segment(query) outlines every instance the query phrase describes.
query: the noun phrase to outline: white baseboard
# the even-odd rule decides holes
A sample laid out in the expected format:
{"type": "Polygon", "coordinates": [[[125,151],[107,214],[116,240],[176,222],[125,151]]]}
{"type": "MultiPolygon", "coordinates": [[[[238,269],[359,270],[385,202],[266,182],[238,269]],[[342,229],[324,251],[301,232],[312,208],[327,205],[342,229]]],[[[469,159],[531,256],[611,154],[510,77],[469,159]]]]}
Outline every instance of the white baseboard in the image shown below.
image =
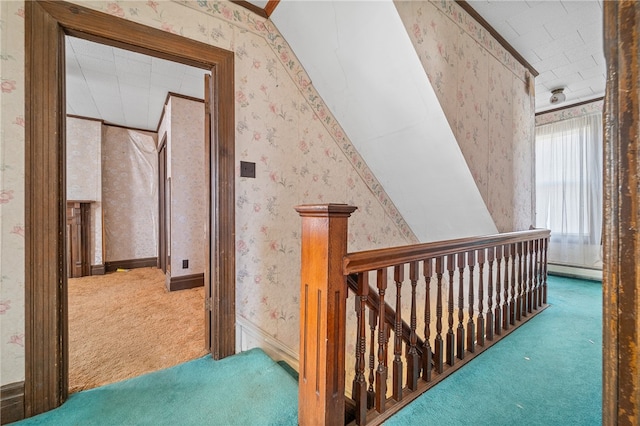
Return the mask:
{"type": "Polygon", "coordinates": [[[299,372],[299,354],[287,345],[276,339],[258,326],[245,318],[236,315],[236,352],[245,351],[254,348],[260,348],[275,361],[284,361],[295,370],[299,372]]]}

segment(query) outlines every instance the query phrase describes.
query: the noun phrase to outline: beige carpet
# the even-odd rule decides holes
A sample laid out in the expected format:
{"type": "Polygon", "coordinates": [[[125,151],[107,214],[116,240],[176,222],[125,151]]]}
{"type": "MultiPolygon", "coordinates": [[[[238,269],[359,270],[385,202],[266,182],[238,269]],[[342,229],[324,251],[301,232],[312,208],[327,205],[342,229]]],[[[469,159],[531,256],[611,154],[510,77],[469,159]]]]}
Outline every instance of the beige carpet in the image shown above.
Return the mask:
{"type": "Polygon", "coordinates": [[[106,275],[69,279],[69,391],[74,392],[99,386],[172,366],[205,355],[204,324],[204,287],[169,293],[165,290],[164,275],[158,268],[141,268],[123,272],[115,272],[106,275]]]}

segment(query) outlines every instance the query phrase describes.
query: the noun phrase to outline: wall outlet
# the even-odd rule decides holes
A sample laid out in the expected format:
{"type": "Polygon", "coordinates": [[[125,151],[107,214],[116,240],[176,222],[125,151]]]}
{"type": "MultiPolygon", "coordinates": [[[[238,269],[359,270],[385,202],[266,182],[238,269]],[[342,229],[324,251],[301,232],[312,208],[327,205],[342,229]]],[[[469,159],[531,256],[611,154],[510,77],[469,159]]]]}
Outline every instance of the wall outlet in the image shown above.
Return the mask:
{"type": "Polygon", "coordinates": [[[247,162],[241,161],[240,164],[240,176],[243,177],[255,178],[256,174],[255,173],[255,163],[253,162],[247,162]]]}
{"type": "Polygon", "coordinates": [[[188,259],[184,259],[186,260],[182,260],[182,267],[183,269],[187,269],[189,267],[189,263],[188,259]]]}

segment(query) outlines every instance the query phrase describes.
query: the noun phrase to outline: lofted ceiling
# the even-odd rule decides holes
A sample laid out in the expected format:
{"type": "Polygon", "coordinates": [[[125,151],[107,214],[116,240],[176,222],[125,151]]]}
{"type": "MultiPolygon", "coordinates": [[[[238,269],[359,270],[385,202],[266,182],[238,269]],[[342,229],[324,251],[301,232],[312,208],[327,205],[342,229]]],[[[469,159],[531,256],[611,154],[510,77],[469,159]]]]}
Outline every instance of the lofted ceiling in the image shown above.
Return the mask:
{"type": "MultiPolygon", "coordinates": [[[[606,72],[602,42],[602,0],[520,0],[516,1],[494,0],[467,0],[468,4],[506,40],[539,74],[536,78],[536,113],[598,98],[604,95],[606,72]],[[554,88],[565,88],[566,102],[553,105],[548,101],[554,88]]],[[[203,78],[204,70],[67,36],[67,113],[99,119],[115,124],[155,131],[168,91],[198,98],[203,98],[203,78]]],[[[276,8],[278,1],[249,1],[259,9],[276,8]]]]}

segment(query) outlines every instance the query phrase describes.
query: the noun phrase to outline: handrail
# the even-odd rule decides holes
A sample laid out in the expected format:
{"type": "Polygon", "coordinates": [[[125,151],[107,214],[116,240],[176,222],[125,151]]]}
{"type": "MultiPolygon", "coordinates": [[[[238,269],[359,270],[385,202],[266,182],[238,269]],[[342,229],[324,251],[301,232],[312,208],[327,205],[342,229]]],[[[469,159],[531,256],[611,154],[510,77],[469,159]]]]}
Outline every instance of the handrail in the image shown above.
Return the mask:
{"type": "Polygon", "coordinates": [[[426,258],[434,258],[457,253],[463,251],[471,251],[500,245],[504,245],[549,237],[550,231],[546,229],[535,229],[533,230],[521,231],[483,236],[455,239],[450,240],[364,251],[346,254],[343,259],[343,273],[346,275],[380,269],[406,263],[422,260],[426,258]]]}

